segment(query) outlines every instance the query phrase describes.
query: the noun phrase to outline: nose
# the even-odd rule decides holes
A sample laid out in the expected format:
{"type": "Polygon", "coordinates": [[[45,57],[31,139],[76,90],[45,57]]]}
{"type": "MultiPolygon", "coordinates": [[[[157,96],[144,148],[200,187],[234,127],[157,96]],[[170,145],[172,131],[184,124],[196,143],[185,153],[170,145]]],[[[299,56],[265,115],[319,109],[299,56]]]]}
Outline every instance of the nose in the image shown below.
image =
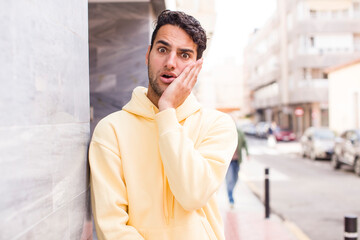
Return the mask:
{"type": "Polygon", "coordinates": [[[176,53],[172,52],[169,54],[168,55],[166,61],[166,65],[165,67],[170,70],[172,70],[176,68],[176,53]]]}

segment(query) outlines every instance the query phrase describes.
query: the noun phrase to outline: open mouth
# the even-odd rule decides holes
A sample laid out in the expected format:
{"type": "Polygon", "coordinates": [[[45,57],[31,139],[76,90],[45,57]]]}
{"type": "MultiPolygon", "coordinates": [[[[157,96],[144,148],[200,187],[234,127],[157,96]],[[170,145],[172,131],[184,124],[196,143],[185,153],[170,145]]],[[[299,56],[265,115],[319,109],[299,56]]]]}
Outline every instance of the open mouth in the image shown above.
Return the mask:
{"type": "Polygon", "coordinates": [[[161,76],[168,79],[170,78],[173,78],[173,76],[164,74],[164,75],[161,76]]]}
{"type": "Polygon", "coordinates": [[[161,75],[161,81],[167,84],[168,84],[175,80],[176,79],[176,75],[172,73],[165,73],[161,75]]]}

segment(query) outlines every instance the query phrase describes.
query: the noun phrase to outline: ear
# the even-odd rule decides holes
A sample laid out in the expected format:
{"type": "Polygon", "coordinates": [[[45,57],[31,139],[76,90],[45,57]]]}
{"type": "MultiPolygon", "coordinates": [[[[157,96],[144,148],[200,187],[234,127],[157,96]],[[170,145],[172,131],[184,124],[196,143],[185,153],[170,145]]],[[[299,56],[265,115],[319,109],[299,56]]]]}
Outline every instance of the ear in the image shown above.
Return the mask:
{"type": "Polygon", "coordinates": [[[148,62],[150,51],[150,47],[151,47],[149,44],[148,49],[146,55],[146,64],[148,67],[148,62]]]}

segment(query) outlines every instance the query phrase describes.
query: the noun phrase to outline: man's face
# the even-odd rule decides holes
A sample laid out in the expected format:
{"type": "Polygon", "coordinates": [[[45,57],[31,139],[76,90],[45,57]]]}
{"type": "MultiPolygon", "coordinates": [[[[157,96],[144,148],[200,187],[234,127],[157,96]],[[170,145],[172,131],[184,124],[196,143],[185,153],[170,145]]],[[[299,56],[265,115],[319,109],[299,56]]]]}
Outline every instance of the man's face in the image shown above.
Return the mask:
{"type": "Polygon", "coordinates": [[[159,29],[151,50],[149,46],[146,56],[146,63],[148,67],[149,85],[148,94],[154,94],[158,97],[160,97],[170,83],[182,73],[186,66],[196,61],[197,53],[197,46],[186,32],[179,27],[168,24],[163,26],[159,29]]]}

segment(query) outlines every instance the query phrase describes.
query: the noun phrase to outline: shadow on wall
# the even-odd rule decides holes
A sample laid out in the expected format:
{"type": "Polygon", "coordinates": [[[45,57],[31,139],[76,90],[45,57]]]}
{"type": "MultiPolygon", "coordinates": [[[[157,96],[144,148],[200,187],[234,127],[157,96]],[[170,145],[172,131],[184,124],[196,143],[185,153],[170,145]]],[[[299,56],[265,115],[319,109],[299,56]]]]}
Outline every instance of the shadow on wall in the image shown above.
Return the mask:
{"type": "Polygon", "coordinates": [[[146,2],[132,3],[89,3],[89,45],[90,67],[90,102],[92,110],[91,133],[99,120],[111,113],[120,110],[130,100],[132,91],[137,86],[147,86],[147,68],[145,62],[145,57],[149,43],[150,29],[150,17],[149,13],[150,3],[146,2]]]}

